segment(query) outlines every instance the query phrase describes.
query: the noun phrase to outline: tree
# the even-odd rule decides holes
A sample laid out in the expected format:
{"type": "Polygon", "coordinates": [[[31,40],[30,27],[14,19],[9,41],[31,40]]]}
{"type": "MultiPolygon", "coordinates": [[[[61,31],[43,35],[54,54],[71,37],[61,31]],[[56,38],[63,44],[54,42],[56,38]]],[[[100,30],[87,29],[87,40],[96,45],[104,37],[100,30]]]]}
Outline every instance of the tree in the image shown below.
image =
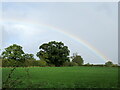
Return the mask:
{"type": "Polygon", "coordinates": [[[18,64],[20,62],[24,61],[24,58],[23,55],[24,55],[24,51],[22,50],[22,47],[18,45],[14,44],[6,48],[5,48],[5,51],[2,52],[2,57],[3,59],[8,60],[11,62],[12,59],[15,62],[17,61],[18,63],[17,63],[15,65],[18,64]],[[19,61],[19,62],[18,62],[19,61]]]}
{"type": "Polygon", "coordinates": [[[35,60],[34,57],[34,55],[32,54],[24,54],[23,56],[25,60],[35,60]]]}
{"type": "Polygon", "coordinates": [[[69,57],[68,57],[70,52],[67,46],[63,46],[65,45],[61,42],[51,41],[52,42],[42,44],[39,48],[41,50],[37,53],[37,57],[38,57],[43,60],[44,60],[49,64],[54,64],[55,66],[59,66],[64,65],[62,64],[66,61],[69,61],[69,57]]]}
{"type": "Polygon", "coordinates": [[[76,53],[73,53],[73,56],[70,58],[72,58],[72,62],[74,62],[78,64],[79,66],[82,65],[83,65],[84,61],[82,57],[76,53]]]}
{"type": "Polygon", "coordinates": [[[90,66],[91,64],[90,63],[86,63],[85,66],[90,66]]]}
{"type": "Polygon", "coordinates": [[[27,54],[27,53],[23,55],[25,62],[24,61],[24,66],[27,66],[25,67],[30,66],[34,66],[34,64],[36,61],[36,59],[35,59],[33,54],[27,54]]]}
{"type": "Polygon", "coordinates": [[[112,61],[108,61],[104,64],[107,66],[112,66],[113,65],[112,61]]]}

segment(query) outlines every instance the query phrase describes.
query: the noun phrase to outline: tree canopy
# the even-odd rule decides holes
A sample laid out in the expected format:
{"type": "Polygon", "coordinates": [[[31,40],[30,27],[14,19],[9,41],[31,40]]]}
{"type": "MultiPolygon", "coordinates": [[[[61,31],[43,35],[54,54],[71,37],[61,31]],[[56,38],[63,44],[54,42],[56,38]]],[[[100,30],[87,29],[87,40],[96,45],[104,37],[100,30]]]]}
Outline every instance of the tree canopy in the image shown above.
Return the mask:
{"type": "Polygon", "coordinates": [[[10,46],[4,49],[6,50],[2,52],[2,58],[4,59],[6,59],[11,60],[9,59],[20,61],[24,59],[23,57],[24,53],[24,51],[23,51],[21,46],[14,44],[10,46]]]}
{"type": "Polygon", "coordinates": [[[68,58],[70,51],[67,46],[65,46],[62,42],[50,41],[52,42],[42,44],[39,48],[40,50],[37,54],[37,56],[41,59],[45,60],[48,64],[54,64],[55,66],[59,66],[64,65],[62,64],[66,61],[69,61],[69,56],[68,58]]]}
{"type": "Polygon", "coordinates": [[[113,62],[109,61],[108,61],[104,64],[107,66],[112,66],[113,64],[113,62]]]}
{"type": "Polygon", "coordinates": [[[29,60],[34,60],[34,55],[32,54],[25,54],[23,55],[24,59],[29,60]]]}
{"type": "Polygon", "coordinates": [[[78,64],[79,65],[83,65],[84,61],[82,57],[76,53],[74,53],[72,57],[72,62],[74,62],[78,64]]]}
{"type": "MultiPolygon", "coordinates": [[[[5,49],[0,56],[0,60],[2,61],[2,66],[5,67],[15,67],[13,66],[17,67],[22,66],[28,67],[26,66],[43,66],[41,67],[46,66],[76,66],[80,65],[79,66],[83,65],[83,64],[86,66],[93,66],[93,64],[88,64],[90,63],[84,64],[84,62],[84,61],[82,57],[76,53],[73,53],[73,56],[71,56],[72,61],[70,61],[70,59],[69,55],[70,51],[67,46],[63,45],[65,44],[61,42],[51,41],[52,42],[45,43],[41,45],[40,44],[39,50],[40,48],[39,53],[38,51],[36,55],[41,59],[37,60],[35,59],[33,54],[24,53],[23,48],[20,46],[16,44],[10,45],[9,47],[5,48],[5,49]]],[[[113,62],[112,61],[108,61],[104,64],[106,65],[95,65],[98,66],[118,66],[117,64],[113,64],[113,62]]]]}

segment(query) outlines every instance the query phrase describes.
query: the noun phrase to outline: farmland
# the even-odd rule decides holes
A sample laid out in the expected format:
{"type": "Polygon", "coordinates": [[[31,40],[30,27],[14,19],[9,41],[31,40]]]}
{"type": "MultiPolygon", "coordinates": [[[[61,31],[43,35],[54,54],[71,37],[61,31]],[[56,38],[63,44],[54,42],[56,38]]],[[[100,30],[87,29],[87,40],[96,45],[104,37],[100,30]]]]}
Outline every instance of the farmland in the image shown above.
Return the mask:
{"type": "MultiPolygon", "coordinates": [[[[19,67],[15,69],[15,70],[11,76],[10,81],[13,80],[13,81],[17,79],[15,78],[19,78],[19,81],[22,81],[18,84],[16,84],[14,88],[48,88],[87,88],[115,88],[117,87],[118,79],[118,68],[116,67],[98,67],[92,66],[94,67],[82,66],[77,66],[73,67],[29,67],[23,68],[25,67],[19,67]]],[[[8,76],[9,72],[10,73],[12,68],[3,68],[2,71],[2,76],[3,82],[5,81],[8,76]]],[[[17,81],[14,82],[17,83],[17,81]]]]}

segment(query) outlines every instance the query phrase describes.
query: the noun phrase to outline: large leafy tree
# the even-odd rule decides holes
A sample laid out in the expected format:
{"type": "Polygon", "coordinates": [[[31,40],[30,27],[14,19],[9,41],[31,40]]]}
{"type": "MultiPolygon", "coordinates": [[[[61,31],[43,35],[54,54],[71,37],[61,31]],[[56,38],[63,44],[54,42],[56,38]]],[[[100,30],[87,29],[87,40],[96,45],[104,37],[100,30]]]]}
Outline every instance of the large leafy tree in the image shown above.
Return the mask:
{"type": "Polygon", "coordinates": [[[74,62],[78,64],[79,66],[82,65],[83,65],[84,61],[82,57],[76,53],[74,53],[72,57],[70,58],[72,58],[72,62],[74,62]]]}
{"type": "Polygon", "coordinates": [[[52,42],[42,44],[39,48],[40,50],[37,54],[37,55],[40,59],[44,60],[49,64],[54,64],[55,66],[59,66],[64,65],[62,64],[66,61],[69,61],[69,57],[68,57],[70,52],[67,46],[63,46],[65,45],[61,42],[51,41],[52,42]]]}
{"type": "Polygon", "coordinates": [[[23,51],[21,46],[14,44],[10,46],[4,49],[6,50],[2,52],[2,57],[3,59],[12,60],[19,61],[23,61],[24,59],[23,54],[24,56],[24,51],[23,51]]]}

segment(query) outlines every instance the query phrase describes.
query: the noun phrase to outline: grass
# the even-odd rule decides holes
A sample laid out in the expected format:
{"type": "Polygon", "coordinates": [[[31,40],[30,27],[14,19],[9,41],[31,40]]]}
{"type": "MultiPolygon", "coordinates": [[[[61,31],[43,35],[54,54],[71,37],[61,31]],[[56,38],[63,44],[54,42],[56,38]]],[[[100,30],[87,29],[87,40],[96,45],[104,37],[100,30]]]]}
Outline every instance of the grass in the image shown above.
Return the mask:
{"type": "MultiPolygon", "coordinates": [[[[20,79],[22,82],[22,83],[15,86],[17,88],[51,88],[115,88],[117,87],[118,79],[118,68],[116,67],[86,67],[83,66],[79,67],[32,67],[26,68],[29,69],[29,77],[28,75],[25,68],[21,67],[17,68],[12,75],[11,79],[17,79],[15,78],[20,77],[20,79]]],[[[2,71],[3,82],[5,81],[12,68],[3,68],[2,71]]]]}

